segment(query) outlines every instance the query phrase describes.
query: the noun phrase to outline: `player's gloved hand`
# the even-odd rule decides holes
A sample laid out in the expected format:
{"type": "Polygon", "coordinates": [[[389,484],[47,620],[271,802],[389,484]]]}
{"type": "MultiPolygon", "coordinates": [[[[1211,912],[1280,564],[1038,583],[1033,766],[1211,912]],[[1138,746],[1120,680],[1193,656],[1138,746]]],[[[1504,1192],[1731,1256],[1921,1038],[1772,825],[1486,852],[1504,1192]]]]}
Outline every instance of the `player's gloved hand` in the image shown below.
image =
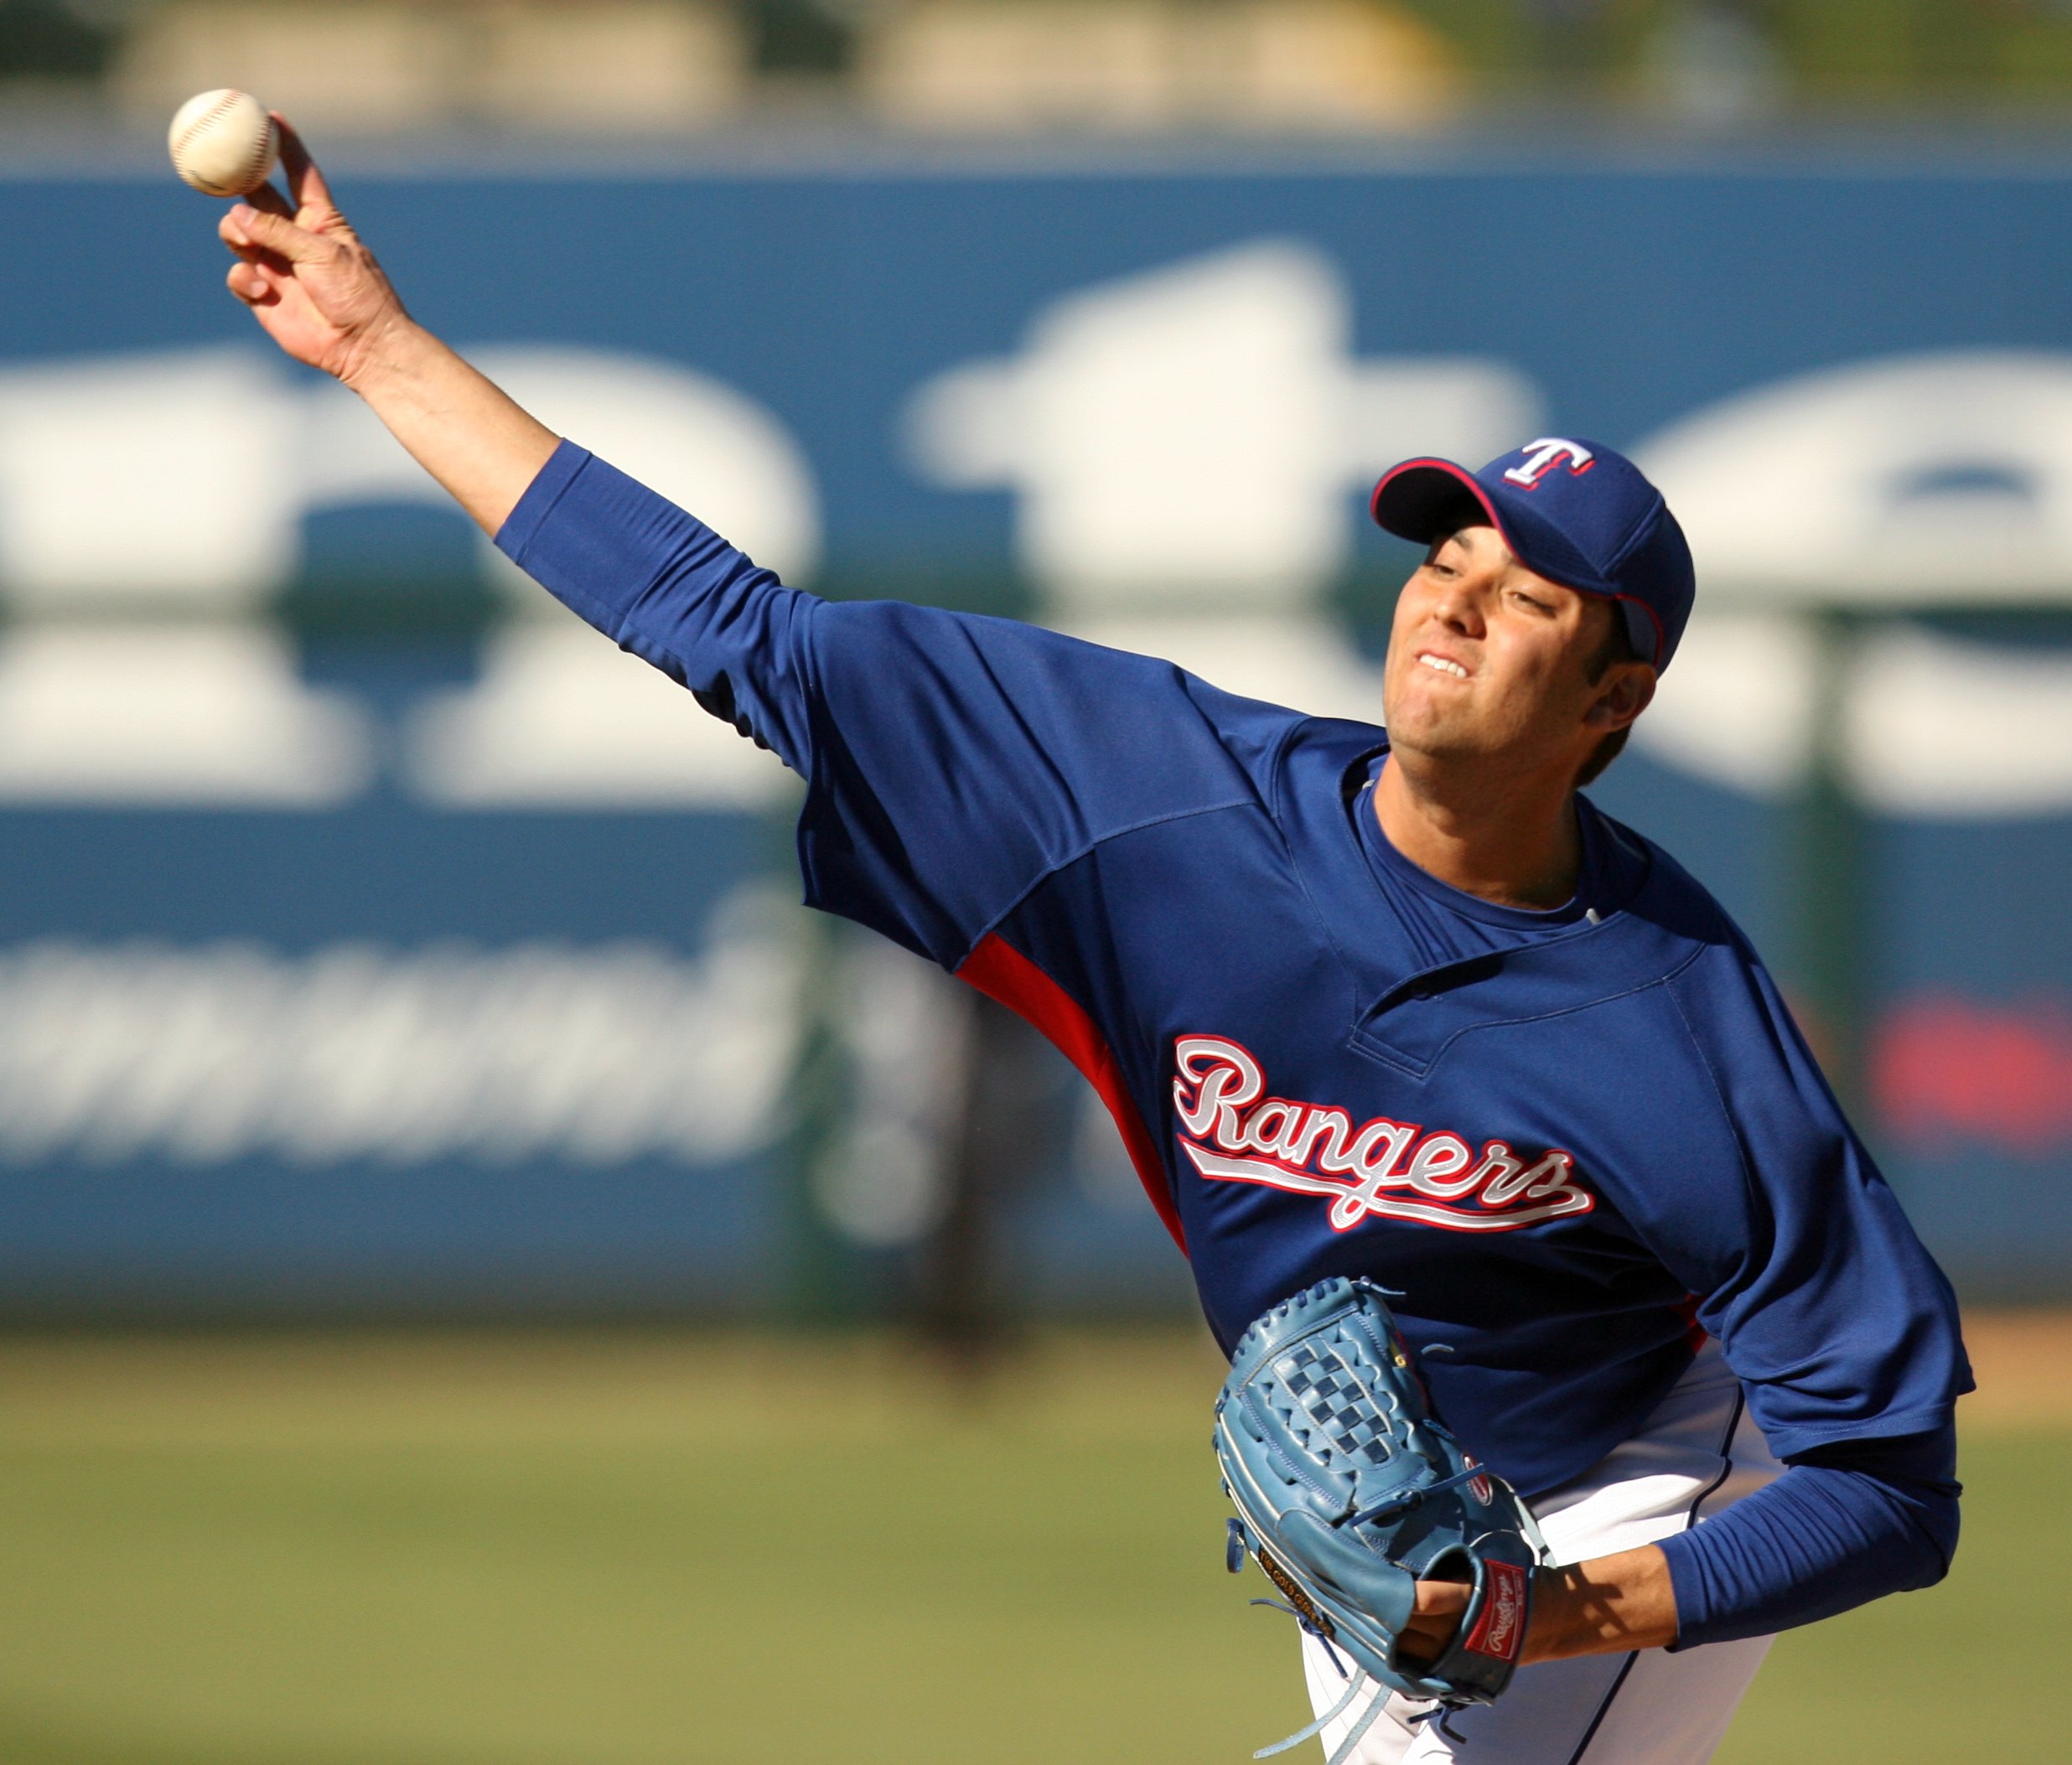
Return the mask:
{"type": "MultiPolygon", "coordinates": [[[[1523,1652],[1536,1571],[1546,1554],[1531,1517],[1504,1481],[1476,1466],[1435,1416],[1378,1286],[1338,1278],[1311,1287],[1267,1313],[1241,1338],[1218,1405],[1215,1441],[1224,1483],[1240,1516],[1231,1524],[1231,1567],[1251,1553],[1305,1629],[1325,1643],[1347,1677],[1345,1697],[1315,1728],[1353,1705],[1366,1680],[1443,1709],[1491,1701],[1506,1688],[1523,1652]]],[[[1378,1695],[1339,1752],[1346,1756],[1386,1700],[1378,1695]]]]}
{"type": "Polygon", "coordinates": [[[1438,1659],[1457,1635],[1474,1592],[1469,1583],[1421,1580],[1416,1584],[1414,1608],[1397,1640],[1397,1659],[1414,1667],[1426,1668],[1438,1659]]]}
{"type": "Polygon", "coordinates": [[[228,287],[292,358],[350,383],[385,332],[409,322],[401,303],[376,261],[342,215],[305,146],[285,119],[274,113],[280,133],[282,164],[292,201],[267,184],[228,210],[219,225],[220,236],[240,261],[229,272],[228,287]]]}

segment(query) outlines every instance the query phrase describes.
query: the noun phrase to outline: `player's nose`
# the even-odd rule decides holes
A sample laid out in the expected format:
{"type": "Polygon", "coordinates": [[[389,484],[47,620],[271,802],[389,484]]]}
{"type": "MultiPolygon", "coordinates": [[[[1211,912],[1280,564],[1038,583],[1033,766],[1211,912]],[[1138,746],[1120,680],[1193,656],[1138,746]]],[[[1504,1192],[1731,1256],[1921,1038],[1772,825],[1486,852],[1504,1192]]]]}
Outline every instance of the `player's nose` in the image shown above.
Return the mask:
{"type": "Polygon", "coordinates": [[[1482,634],[1487,587],[1471,577],[1463,576],[1443,584],[1432,607],[1432,616],[1449,631],[1463,636],[1479,637],[1482,634]]]}

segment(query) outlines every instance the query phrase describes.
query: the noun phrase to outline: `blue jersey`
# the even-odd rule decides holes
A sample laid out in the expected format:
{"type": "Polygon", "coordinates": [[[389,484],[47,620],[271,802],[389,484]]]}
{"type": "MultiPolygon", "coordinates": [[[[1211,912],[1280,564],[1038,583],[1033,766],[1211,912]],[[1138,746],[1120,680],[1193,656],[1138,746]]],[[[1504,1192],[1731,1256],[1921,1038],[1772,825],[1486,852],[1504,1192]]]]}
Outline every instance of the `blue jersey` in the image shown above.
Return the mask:
{"type": "Polygon", "coordinates": [[[809,903],[872,926],[1015,1008],[1062,1048],[1106,1101],[1151,1200],[1190,1260],[1210,1327],[1226,1348],[1270,1304],[1327,1275],[1365,1275],[1402,1294],[1397,1314],[1443,1413],[1470,1449],[1531,1495],[1574,1478],[1635,1431],[1690,1363],[1697,1330],[1717,1337],[1779,1457],[1947,1431],[1954,1398],[1970,1385],[1951,1293],[1826,1088],[1769,976],[1722,908],[1665,853],[1578,800],[1586,864],[1576,901],[1551,915],[1507,910],[1451,891],[1395,855],[1375,824],[1368,795],[1388,748],[1384,730],[1232,696],[1169,665],[1021,624],[891,603],[831,603],[785,587],[686,515],[566,445],[513,513],[499,543],[571,606],[777,753],[809,782],[798,841],[809,903]]]}

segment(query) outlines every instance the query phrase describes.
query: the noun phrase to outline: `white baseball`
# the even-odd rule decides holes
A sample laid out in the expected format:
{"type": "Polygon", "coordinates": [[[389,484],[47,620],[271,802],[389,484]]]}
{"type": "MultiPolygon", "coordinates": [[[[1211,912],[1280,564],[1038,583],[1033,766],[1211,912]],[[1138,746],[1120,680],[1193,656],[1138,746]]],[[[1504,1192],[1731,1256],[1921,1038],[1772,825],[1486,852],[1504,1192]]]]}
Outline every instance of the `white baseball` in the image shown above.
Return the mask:
{"type": "Polygon", "coordinates": [[[188,184],[212,196],[226,198],[246,194],[267,179],[277,163],[279,143],[277,127],[263,106],[250,95],[230,88],[201,92],[182,105],[173,118],[168,143],[175,171],[188,184]]]}

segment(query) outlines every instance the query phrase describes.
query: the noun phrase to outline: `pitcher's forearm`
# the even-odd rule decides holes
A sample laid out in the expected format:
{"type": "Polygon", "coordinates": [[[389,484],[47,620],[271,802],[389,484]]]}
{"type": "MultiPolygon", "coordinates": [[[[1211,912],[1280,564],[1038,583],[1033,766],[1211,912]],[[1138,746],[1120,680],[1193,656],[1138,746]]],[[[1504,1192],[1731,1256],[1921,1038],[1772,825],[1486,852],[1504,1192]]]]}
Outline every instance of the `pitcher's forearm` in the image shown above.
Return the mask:
{"type": "MultiPolygon", "coordinates": [[[[1666,1560],[1660,1547],[1651,1545],[1577,1564],[1537,1571],[1531,1613],[1520,1657],[1522,1664],[1587,1654],[1665,1646],[1677,1640],[1678,1617],[1675,1589],[1666,1560]]],[[[1406,1659],[1416,1664],[1435,1661],[1454,1637],[1469,1602],[1470,1587],[1463,1582],[1422,1581],[1417,1585],[1415,1609],[1400,1639],[1406,1659]]]]}
{"type": "Polygon", "coordinates": [[[365,340],[359,359],[342,378],[370,407],[404,447],[486,532],[495,536],[558,444],[558,437],[439,339],[400,313],[365,340]]]}
{"type": "Polygon", "coordinates": [[[1581,1563],[1541,1571],[1522,1657],[1524,1663],[1665,1646],[1677,1640],[1677,1617],[1675,1592],[1664,1553],[1651,1545],[1581,1563]]]}

